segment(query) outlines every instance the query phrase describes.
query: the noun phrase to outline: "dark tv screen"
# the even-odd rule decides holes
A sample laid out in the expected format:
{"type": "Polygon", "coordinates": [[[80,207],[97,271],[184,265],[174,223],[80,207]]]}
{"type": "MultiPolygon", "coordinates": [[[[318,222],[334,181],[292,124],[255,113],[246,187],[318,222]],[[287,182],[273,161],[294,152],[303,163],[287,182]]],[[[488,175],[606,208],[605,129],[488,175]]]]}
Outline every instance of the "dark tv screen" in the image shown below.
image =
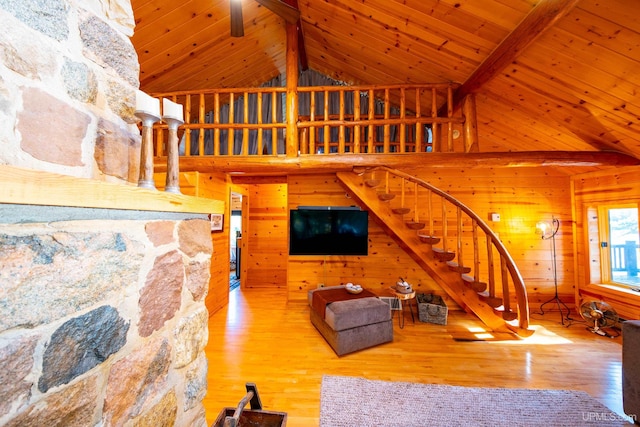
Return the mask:
{"type": "Polygon", "coordinates": [[[299,209],[290,211],[290,234],[289,255],[368,255],[368,212],[354,209],[345,209],[324,207],[311,209],[299,209]]]}

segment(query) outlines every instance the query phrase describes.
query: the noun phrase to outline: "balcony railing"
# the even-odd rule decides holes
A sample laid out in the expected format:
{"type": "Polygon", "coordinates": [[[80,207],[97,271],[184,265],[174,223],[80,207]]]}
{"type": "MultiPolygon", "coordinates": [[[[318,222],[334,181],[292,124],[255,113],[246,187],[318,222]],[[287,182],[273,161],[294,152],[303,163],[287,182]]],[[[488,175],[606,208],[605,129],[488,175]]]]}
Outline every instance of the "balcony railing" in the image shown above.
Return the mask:
{"type": "MultiPolygon", "coordinates": [[[[355,153],[362,154],[373,153],[378,154],[432,152],[471,152],[477,144],[475,133],[475,105],[466,111],[454,113],[452,102],[454,85],[446,83],[440,84],[355,86],[326,86],[298,87],[294,94],[288,93],[285,87],[231,88],[153,94],[159,98],[166,98],[183,105],[185,122],[180,128],[180,152],[182,156],[292,156],[355,153]],[[295,144],[286,143],[287,116],[295,117],[295,144]],[[285,108],[295,108],[293,115],[288,114],[285,108]]],[[[154,126],[155,156],[164,156],[167,138],[167,126],[163,122],[154,126]]]]}

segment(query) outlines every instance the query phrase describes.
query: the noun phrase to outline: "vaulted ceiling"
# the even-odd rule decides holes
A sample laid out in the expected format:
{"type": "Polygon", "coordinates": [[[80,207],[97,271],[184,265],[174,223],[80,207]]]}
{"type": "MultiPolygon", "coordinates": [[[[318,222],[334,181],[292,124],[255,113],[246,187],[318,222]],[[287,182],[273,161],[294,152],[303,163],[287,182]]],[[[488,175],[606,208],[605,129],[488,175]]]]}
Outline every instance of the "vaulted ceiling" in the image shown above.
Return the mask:
{"type": "MultiPolygon", "coordinates": [[[[459,83],[462,91],[476,93],[480,150],[484,152],[509,151],[556,150],[582,151],[613,150],[640,157],[640,0],[286,0],[299,9],[304,51],[310,68],[348,84],[425,83],[449,81],[459,83]]],[[[138,54],[141,67],[141,89],[149,93],[221,87],[242,87],[255,86],[285,72],[285,21],[255,0],[242,0],[244,37],[230,37],[230,0],[131,0],[137,25],[132,40],[138,54]]]]}

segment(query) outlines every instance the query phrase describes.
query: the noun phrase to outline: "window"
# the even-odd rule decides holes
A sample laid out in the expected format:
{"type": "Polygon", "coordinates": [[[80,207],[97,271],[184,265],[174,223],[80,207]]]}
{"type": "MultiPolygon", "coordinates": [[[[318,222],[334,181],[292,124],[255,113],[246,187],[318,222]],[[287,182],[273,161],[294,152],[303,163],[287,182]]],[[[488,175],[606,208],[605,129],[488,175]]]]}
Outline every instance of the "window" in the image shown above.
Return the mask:
{"type": "Polygon", "coordinates": [[[640,287],[640,278],[638,270],[638,262],[640,257],[639,242],[639,234],[638,205],[604,205],[599,208],[599,223],[598,227],[602,282],[607,283],[613,283],[636,287],[640,287]]]}

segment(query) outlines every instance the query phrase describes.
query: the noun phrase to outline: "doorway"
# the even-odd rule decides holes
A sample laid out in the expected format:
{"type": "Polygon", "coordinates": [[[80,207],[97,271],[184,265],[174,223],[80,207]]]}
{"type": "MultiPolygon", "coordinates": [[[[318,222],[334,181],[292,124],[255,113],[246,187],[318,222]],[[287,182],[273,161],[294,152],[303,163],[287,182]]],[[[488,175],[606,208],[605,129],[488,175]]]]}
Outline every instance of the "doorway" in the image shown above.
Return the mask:
{"type": "Polygon", "coordinates": [[[242,229],[242,194],[233,192],[231,192],[230,199],[230,227],[229,231],[230,263],[230,275],[229,279],[230,287],[230,291],[232,291],[240,286],[241,274],[241,261],[242,253],[241,249],[242,229]]]}

